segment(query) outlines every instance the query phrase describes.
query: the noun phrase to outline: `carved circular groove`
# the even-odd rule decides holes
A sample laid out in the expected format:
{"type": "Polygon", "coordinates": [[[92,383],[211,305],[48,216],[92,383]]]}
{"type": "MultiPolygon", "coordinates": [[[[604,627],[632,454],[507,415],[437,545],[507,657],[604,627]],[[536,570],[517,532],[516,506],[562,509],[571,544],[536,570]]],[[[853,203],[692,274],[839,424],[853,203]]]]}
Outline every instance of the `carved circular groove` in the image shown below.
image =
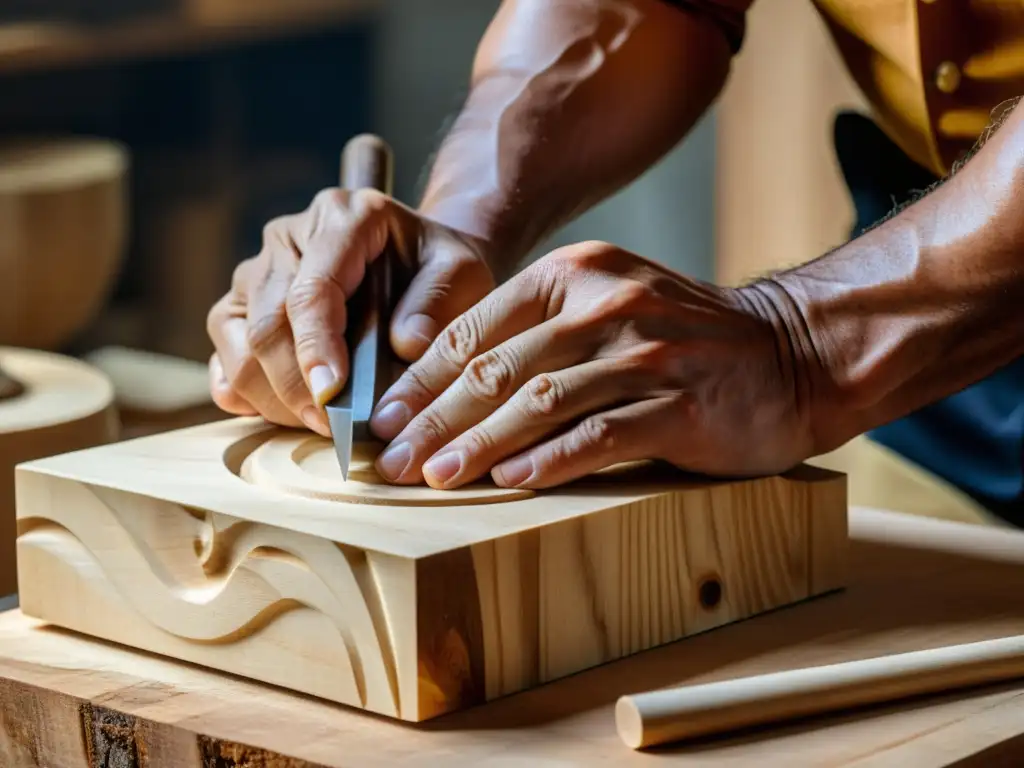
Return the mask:
{"type": "Polygon", "coordinates": [[[488,482],[480,482],[458,489],[441,491],[424,486],[399,486],[388,484],[374,470],[375,452],[369,446],[357,446],[354,450],[348,481],[342,479],[333,445],[329,440],[307,433],[284,433],[271,438],[254,449],[242,463],[240,475],[254,485],[295,495],[325,500],[374,505],[443,506],[482,504],[513,501],[530,497],[535,493],[530,490],[500,488],[488,482]]]}

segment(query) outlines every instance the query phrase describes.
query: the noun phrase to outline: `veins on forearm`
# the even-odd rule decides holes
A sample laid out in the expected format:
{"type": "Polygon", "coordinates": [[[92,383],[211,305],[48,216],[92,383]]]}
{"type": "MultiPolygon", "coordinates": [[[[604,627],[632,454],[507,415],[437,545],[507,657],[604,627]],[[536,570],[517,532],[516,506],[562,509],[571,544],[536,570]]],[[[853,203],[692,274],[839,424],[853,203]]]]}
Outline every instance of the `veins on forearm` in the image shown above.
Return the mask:
{"type": "Polygon", "coordinates": [[[1024,352],[1024,336],[1017,330],[1024,299],[1024,273],[1019,256],[1024,249],[1024,212],[1019,204],[1024,178],[1024,115],[1003,115],[1005,132],[991,131],[968,163],[959,167],[956,174],[852,242],[816,260],[770,278],[782,286],[805,318],[814,345],[835,385],[838,403],[826,407],[834,420],[847,422],[846,438],[899,417],[973,383],[1024,352]]]}
{"type": "Polygon", "coordinates": [[[629,7],[610,4],[586,24],[581,20],[573,31],[549,50],[520,52],[515,49],[503,51],[475,71],[471,93],[438,152],[421,206],[429,211],[450,209],[455,203],[474,207],[473,234],[501,242],[518,257],[574,212],[591,191],[564,171],[581,169],[593,153],[593,136],[601,128],[592,123],[599,96],[590,92],[637,22],[629,7]],[[531,206],[530,215],[523,215],[524,198],[543,197],[531,206]]]}
{"type": "Polygon", "coordinates": [[[640,175],[683,138],[721,88],[728,70],[729,49],[724,35],[708,21],[674,9],[658,0],[587,0],[507,3],[482,43],[466,103],[439,150],[420,208],[424,214],[493,244],[507,269],[554,231],[640,175]]]}

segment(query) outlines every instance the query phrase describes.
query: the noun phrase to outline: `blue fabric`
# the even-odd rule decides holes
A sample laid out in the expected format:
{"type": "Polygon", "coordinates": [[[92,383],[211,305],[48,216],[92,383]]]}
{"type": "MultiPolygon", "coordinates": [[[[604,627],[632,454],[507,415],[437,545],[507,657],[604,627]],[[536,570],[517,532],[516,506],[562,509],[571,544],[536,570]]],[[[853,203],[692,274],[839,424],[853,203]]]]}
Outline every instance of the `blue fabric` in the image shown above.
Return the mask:
{"type": "MultiPolygon", "coordinates": [[[[962,490],[993,513],[1016,525],[1024,525],[1024,359],[1019,359],[985,379],[957,393],[869,433],[869,437],[962,490]]],[[[837,156],[857,212],[857,220],[852,237],[873,225],[896,205],[933,183],[936,179],[907,158],[870,120],[851,113],[842,113],[836,120],[834,136],[837,156]]]]}

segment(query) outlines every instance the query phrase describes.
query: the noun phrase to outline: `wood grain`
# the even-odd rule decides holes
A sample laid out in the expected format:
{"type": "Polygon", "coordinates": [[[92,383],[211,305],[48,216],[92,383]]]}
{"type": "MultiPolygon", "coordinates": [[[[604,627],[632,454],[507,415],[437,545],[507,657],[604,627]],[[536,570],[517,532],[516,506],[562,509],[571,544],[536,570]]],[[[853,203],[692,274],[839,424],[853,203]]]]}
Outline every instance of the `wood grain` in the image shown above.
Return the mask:
{"type": "MultiPolygon", "coordinates": [[[[18,469],[18,550],[22,611],[63,627],[403,720],[420,722],[841,587],[846,536],[812,537],[816,527],[846,531],[846,493],[841,474],[804,468],[785,476],[738,482],[704,481],[652,466],[624,467],[554,491],[534,494],[471,499],[425,487],[400,490],[353,478],[347,485],[333,477],[337,498],[327,501],[274,481],[274,471],[299,466],[313,438],[302,432],[269,428],[259,420],[239,419],[144,438],[24,465],[18,469]],[[812,576],[815,560],[832,562],[832,576],[815,587],[812,576]],[[258,457],[274,456],[284,464],[258,463],[258,457]]],[[[331,450],[326,441],[315,438],[313,450],[331,450]]],[[[293,472],[286,483],[302,482],[303,472],[293,472]]]]}
{"type": "Polygon", "coordinates": [[[118,437],[118,424],[112,385],[101,372],[77,360],[49,353],[0,346],[0,367],[20,386],[20,393],[12,397],[0,399],[0,597],[15,592],[17,587],[15,551],[16,524],[14,467],[19,463],[52,455],[109,443],[118,437]]]}
{"type": "MultiPolygon", "coordinates": [[[[205,754],[251,755],[228,765],[300,768],[403,765],[502,768],[531,764],[569,766],[699,765],[713,768],[755,765],[868,767],[1018,765],[1024,757],[1023,685],[1004,685],[794,723],[786,726],[658,748],[652,753],[633,752],[619,741],[612,712],[618,696],[668,685],[709,683],[765,673],[1024,634],[1024,597],[1018,576],[1024,564],[1024,534],[854,508],[850,515],[850,583],[846,590],[685,639],[418,726],[379,718],[287,691],[121,647],[42,625],[15,612],[0,617],[0,765],[95,768],[84,753],[83,710],[93,707],[128,718],[136,743],[149,757],[149,765],[206,768],[205,754]],[[8,756],[28,756],[22,764],[8,756]]],[[[522,553],[504,551],[502,558],[530,557],[528,546],[522,553]]]]}

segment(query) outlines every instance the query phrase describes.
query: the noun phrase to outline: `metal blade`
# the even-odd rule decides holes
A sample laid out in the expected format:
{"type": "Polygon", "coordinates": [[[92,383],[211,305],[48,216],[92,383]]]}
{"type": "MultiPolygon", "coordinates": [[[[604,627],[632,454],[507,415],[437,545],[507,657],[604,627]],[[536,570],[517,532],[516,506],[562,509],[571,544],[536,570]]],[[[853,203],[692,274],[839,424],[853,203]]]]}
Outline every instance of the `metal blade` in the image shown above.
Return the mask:
{"type": "Polygon", "coordinates": [[[326,411],[343,480],[347,480],[353,444],[352,429],[352,417],[351,410],[346,408],[327,406],[326,411]]]}
{"type": "Polygon", "coordinates": [[[372,264],[364,280],[363,291],[349,304],[353,325],[348,336],[350,347],[350,374],[344,388],[336,398],[325,406],[343,478],[347,480],[354,443],[373,440],[369,424],[374,406],[388,385],[389,360],[385,314],[379,310],[381,298],[379,291],[387,282],[387,263],[382,259],[380,264],[372,264]]]}

